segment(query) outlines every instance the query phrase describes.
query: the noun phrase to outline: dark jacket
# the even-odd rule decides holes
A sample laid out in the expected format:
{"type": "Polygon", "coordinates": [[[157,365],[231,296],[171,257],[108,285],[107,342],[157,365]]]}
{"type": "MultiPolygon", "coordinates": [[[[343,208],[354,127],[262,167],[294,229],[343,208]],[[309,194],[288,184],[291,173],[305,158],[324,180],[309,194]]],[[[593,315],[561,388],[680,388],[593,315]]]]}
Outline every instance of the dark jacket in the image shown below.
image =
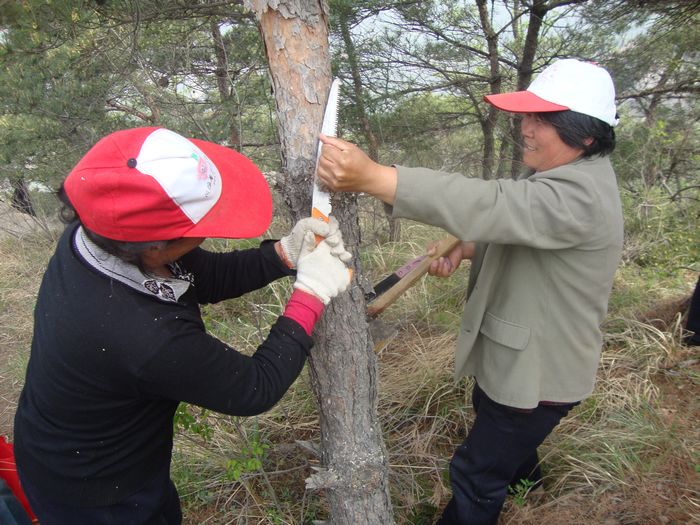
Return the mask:
{"type": "Polygon", "coordinates": [[[261,287],[290,273],[276,255],[272,242],[265,241],[260,248],[219,254],[197,249],[187,254],[179,263],[193,281],[178,298],[158,291],[169,288],[167,283],[129,281],[114,271],[110,277],[77,252],[76,241],[86,238],[73,226],[65,231],[43,277],[35,310],[34,334],[26,378],[15,419],[15,452],[19,473],[49,497],[74,506],[110,505],[139,490],[171,457],[174,414],[180,400],[230,415],[254,415],[270,409],[282,396],[301,372],[312,341],[297,322],[281,316],[253,356],[245,356],[206,332],[198,305],[236,297],[261,287]]]}

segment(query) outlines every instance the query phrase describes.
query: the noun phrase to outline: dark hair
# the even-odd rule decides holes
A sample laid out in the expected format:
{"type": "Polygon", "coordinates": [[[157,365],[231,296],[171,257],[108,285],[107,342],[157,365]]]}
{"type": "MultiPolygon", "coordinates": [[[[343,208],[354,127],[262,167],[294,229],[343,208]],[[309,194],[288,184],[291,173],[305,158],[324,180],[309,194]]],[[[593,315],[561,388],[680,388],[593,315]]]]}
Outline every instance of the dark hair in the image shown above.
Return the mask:
{"type": "Polygon", "coordinates": [[[609,155],[615,148],[615,133],[613,127],[597,118],[570,110],[554,112],[543,112],[535,114],[540,118],[554,127],[562,141],[569,146],[582,149],[584,158],[594,155],[609,155]],[[591,144],[586,144],[587,139],[592,139],[591,144]]]}
{"type": "Polygon", "coordinates": [[[62,207],[59,213],[61,221],[67,224],[75,222],[80,223],[88,238],[103,250],[127,263],[136,265],[142,272],[147,273],[143,265],[142,254],[154,247],[163,248],[175,240],[164,240],[141,242],[131,242],[119,241],[102,236],[85,227],[69,198],[62,183],[56,193],[57,197],[62,202],[62,207]]]}

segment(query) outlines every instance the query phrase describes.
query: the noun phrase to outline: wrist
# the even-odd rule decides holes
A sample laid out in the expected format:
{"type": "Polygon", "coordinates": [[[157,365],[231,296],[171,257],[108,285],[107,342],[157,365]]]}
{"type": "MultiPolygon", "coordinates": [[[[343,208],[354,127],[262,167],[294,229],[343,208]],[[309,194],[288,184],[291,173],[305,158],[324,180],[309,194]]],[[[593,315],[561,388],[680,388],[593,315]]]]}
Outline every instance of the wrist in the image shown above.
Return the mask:
{"type": "Polygon", "coordinates": [[[321,315],[324,309],[324,304],[317,296],[299,289],[295,289],[288,302],[282,315],[295,321],[300,324],[307,334],[311,335],[314,327],[321,315]]]}
{"type": "Polygon", "coordinates": [[[298,277],[293,286],[294,292],[298,291],[304,293],[304,294],[314,298],[319,301],[324,305],[327,305],[330,301],[331,297],[321,295],[315,291],[309,286],[299,281],[298,277]]]}
{"type": "Polygon", "coordinates": [[[275,250],[279,258],[284,265],[293,270],[294,266],[287,256],[287,255],[282,245],[281,241],[277,241],[274,245],[275,250]]]}
{"type": "Polygon", "coordinates": [[[388,204],[393,205],[395,199],[398,180],[398,174],[397,169],[393,166],[388,166],[376,163],[372,172],[372,176],[369,182],[369,187],[366,192],[388,204]]]}

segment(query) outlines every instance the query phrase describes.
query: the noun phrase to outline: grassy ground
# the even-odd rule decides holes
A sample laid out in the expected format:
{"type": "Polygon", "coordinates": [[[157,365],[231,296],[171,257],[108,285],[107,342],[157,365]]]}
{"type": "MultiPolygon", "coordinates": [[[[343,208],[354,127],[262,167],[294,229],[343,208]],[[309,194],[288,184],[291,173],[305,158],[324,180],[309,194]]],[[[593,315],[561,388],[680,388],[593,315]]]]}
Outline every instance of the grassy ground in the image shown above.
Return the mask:
{"type": "MultiPolygon", "coordinates": [[[[684,304],[698,275],[671,234],[644,233],[649,220],[637,224],[633,218],[624,262],[617,274],[605,333],[605,345],[595,393],[567,417],[542,447],[546,492],[530,495],[525,488],[508,499],[500,524],[561,524],[638,525],[700,523],[700,351],[680,345],[684,304]]],[[[450,496],[446,468],[452,450],[464,437],[472,418],[469,381],[452,381],[453,350],[467,273],[466,267],[449,280],[424,279],[382,315],[385,323],[395,327],[398,333],[377,355],[379,375],[379,413],[389,456],[392,495],[398,524],[430,524],[450,496]]],[[[187,524],[261,523],[304,524],[327,517],[323,495],[304,490],[304,480],[320,462],[313,447],[319,436],[316,403],[305,371],[280,404],[268,413],[252,418],[230,418],[182,405],[177,417],[177,433],[173,475],[182,496],[187,524]]],[[[11,435],[11,419],[21,385],[31,337],[32,309],[42,271],[51,253],[53,238],[43,230],[0,236],[0,433],[11,435]]],[[[288,294],[288,283],[277,283],[269,289],[205,310],[205,320],[210,330],[249,354],[262,340],[288,294]]],[[[370,214],[363,222],[373,226],[363,248],[363,266],[373,282],[422,250],[428,239],[438,237],[440,232],[405,222],[402,243],[387,243],[374,229],[381,232],[382,220],[370,214]]],[[[697,218],[687,228],[697,230],[697,218]]]]}

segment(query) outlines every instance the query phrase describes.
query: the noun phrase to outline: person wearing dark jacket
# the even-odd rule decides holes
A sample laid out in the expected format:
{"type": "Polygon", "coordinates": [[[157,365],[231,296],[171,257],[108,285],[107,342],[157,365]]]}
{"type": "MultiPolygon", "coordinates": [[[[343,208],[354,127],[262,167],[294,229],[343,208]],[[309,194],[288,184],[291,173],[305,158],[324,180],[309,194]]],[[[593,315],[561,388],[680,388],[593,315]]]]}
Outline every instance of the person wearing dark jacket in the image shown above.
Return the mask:
{"type": "Polygon", "coordinates": [[[537,486],[542,482],[537,449],[561,419],[593,390],[602,344],[602,326],[616,270],[621,257],[623,237],[622,209],[615,174],[608,156],[616,146],[613,126],[617,124],[614,87],[608,71],[594,64],[574,59],[560,59],[544,69],[525,91],[488,95],[485,101],[502,110],[522,114],[521,132],[524,163],[529,169],[517,179],[483,180],[421,168],[382,165],[374,162],[356,146],[338,138],[322,137],[324,144],[317,175],[333,191],[364,191],[393,206],[393,214],[443,228],[464,241],[448,255],[432,263],[429,274],[448,277],[465,258],[471,259],[470,276],[455,357],[455,378],[469,376],[475,379],[472,397],[476,418],[463,443],[455,451],[449,466],[452,495],[439,521],[440,525],[495,525],[510,487],[537,486]]]}
{"type": "Polygon", "coordinates": [[[249,416],[264,412],[276,404],[301,372],[313,339],[309,336],[326,303],[347,288],[351,277],[345,263],[350,259],[336,223],[303,218],[281,241],[264,240],[258,248],[216,254],[198,247],[206,237],[249,238],[260,236],[271,222],[272,200],[264,177],[250,160],[233,150],[208,142],[185,138],[164,128],[135,128],[110,134],[92,147],[65,179],[61,192],[78,219],[68,225],[45,272],[37,299],[31,353],[15,419],[15,454],[19,476],[31,507],[42,525],[179,524],[182,519],[178,495],[169,475],[173,438],[173,420],[179,402],[187,402],[228,415],[249,416]],[[294,289],[285,309],[253,356],[245,356],[206,332],[199,306],[241,296],[286,276],[295,276],[294,289]],[[318,245],[314,235],[325,237],[318,245]]]}
{"type": "Polygon", "coordinates": [[[699,276],[692,294],[688,310],[686,324],[686,329],[689,333],[683,339],[684,344],[688,346],[700,346],[700,276],[699,276]]]}

